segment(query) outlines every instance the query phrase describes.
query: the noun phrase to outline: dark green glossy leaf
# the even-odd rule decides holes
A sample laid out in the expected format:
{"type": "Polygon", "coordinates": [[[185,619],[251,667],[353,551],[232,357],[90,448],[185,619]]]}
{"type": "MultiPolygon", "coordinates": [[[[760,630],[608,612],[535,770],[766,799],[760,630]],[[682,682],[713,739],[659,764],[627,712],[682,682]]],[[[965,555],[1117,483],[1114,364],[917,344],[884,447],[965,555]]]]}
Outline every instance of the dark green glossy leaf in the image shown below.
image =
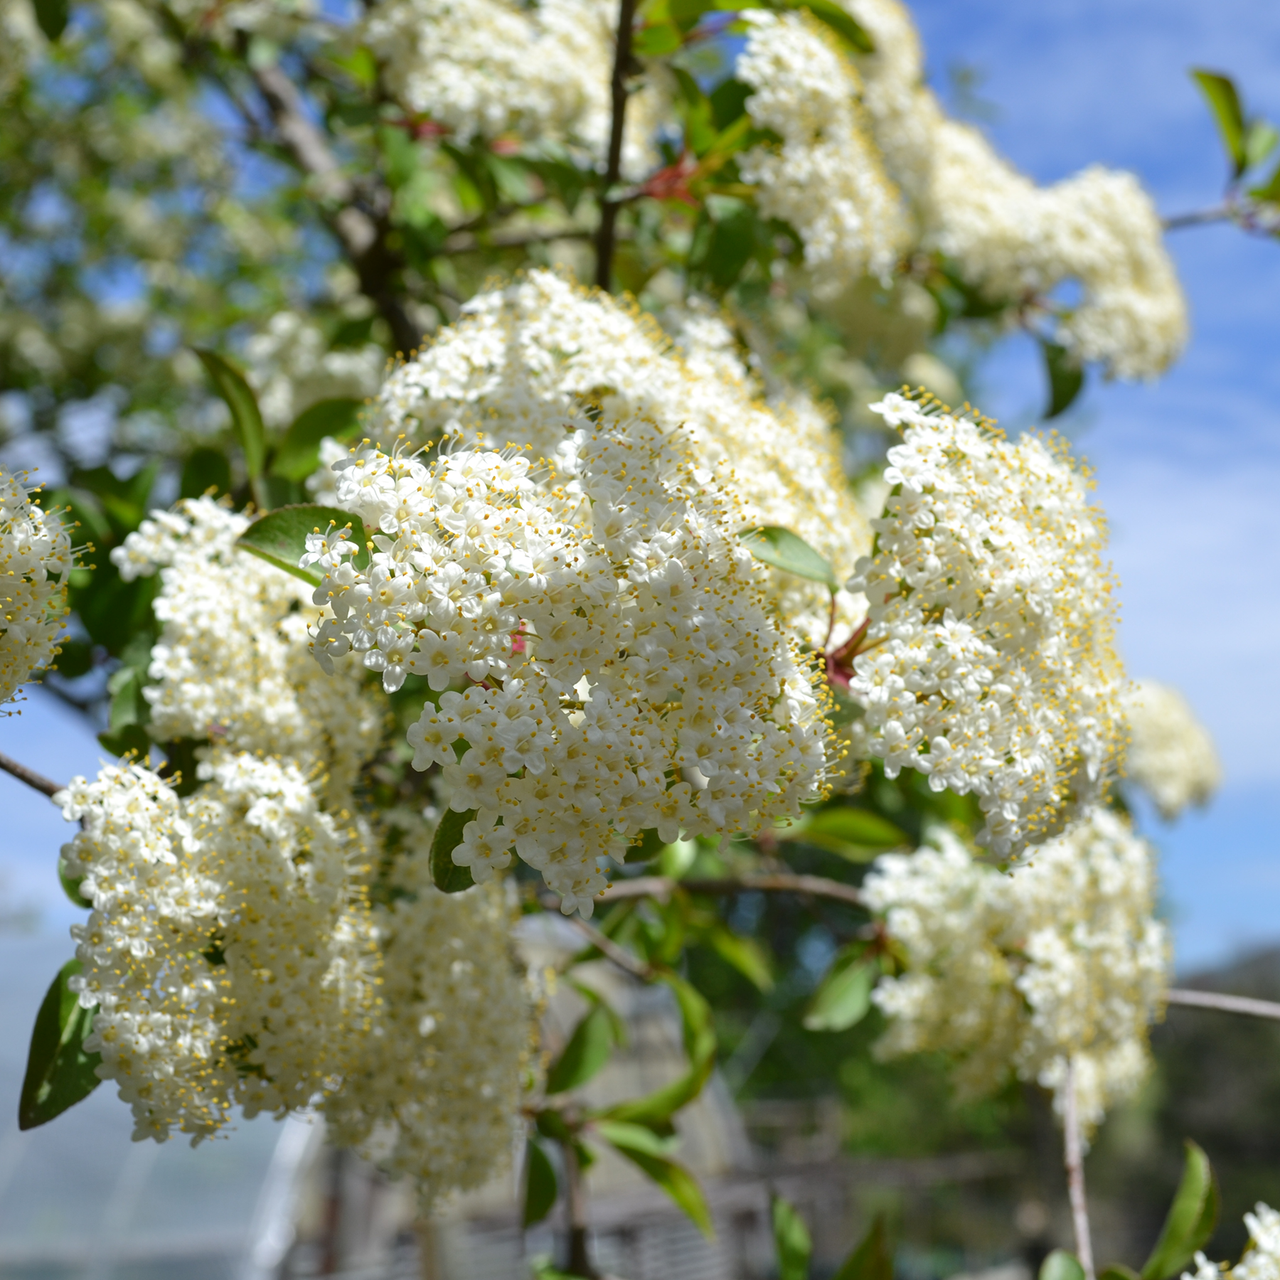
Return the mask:
{"type": "Polygon", "coordinates": [[[525,1187],[522,1220],[522,1225],[525,1230],[544,1219],[554,1206],[558,1192],[557,1179],[549,1158],[540,1144],[530,1138],[526,1144],[524,1171],[524,1181],[525,1187]]]}
{"type": "Polygon", "coordinates": [[[893,1280],[893,1259],[889,1249],[883,1217],[878,1214],[866,1236],[845,1261],[831,1280],[893,1280]]]}
{"type": "Polygon", "coordinates": [[[353,559],[356,564],[367,563],[366,536],[362,522],[358,517],[334,508],[308,504],[300,504],[283,507],[262,516],[247,528],[237,540],[237,546],[279,568],[313,585],[320,585],[322,573],[314,566],[303,569],[298,566],[305,551],[307,535],[317,531],[324,533],[334,524],[339,528],[350,527],[349,537],[361,551],[353,559]]]}
{"type": "Polygon", "coordinates": [[[817,19],[825,24],[838,35],[854,50],[860,53],[873,53],[875,46],[869,34],[836,0],[795,0],[794,4],[785,1],[779,7],[807,10],[817,19]]]}
{"type": "Polygon", "coordinates": [[[80,878],[72,879],[66,869],[65,859],[60,855],[58,862],[58,878],[65,895],[75,906],[84,909],[92,909],[92,902],[83,896],[80,890],[80,878]]]}
{"type": "Polygon", "coordinates": [[[880,972],[880,966],[876,961],[862,958],[865,947],[862,943],[855,943],[839,952],[814,995],[804,1018],[804,1026],[811,1031],[842,1031],[858,1023],[870,1009],[870,996],[880,972]]]}
{"type": "Polygon", "coordinates": [[[667,1193],[708,1238],[713,1237],[714,1231],[709,1210],[702,1192],[696,1180],[688,1170],[665,1154],[669,1144],[645,1126],[601,1119],[595,1125],[597,1133],[617,1151],[632,1162],[667,1193]]]}
{"type": "Polygon", "coordinates": [[[433,882],[442,893],[454,893],[464,891],[475,883],[469,867],[458,865],[452,858],[453,850],[461,843],[466,825],[476,818],[475,810],[455,811],[448,808],[441,816],[434,834],[430,851],[430,870],[433,882]]]}
{"type": "Polygon", "coordinates": [[[771,1220],[777,1260],[779,1280],[809,1280],[809,1266],[812,1250],[812,1241],[806,1224],[792,1205],[780,1196],[772,1195],[771,1200],[771,1220]]]}
{"type": "Polygon", "coordinates": [[[52,42],[57,42],[67,26],[69,15],[69,0],[32,0],[37,22],[45,36],[52,42]]]}
{"type": "Polygon", "coordinates": [[[295,418],[277,449],[271,465],[272,474],[300,482],[312,474],[319,464],[320,444],[327,436],[339,441],[355,437],[360,431],[359,413],[362,402],[352,398],[333,398],[319,401],[306,409],[295,418]]]}
{"type": "Polygon", "coordinates": [[[1245,139],[1245,151],[1246,165],[1251,167],[1262,163],[1273,153],[1280,140],[1280,133],[1268,121],[1256,120],[1249,125],[1245,139]]]}
{"type": "Polygon", "coordinates": [[[1098,1274],[1098,1280],[1140,1280],[1139,1273],[1127,1265],[1120,1263],[1110,1263],[1098,1274]]]}
{"type": "Polygon", "coordinates": [[[777,831],[776,838],[780,840],[798,840],[811,842],[813,837],[826,836],[879,851],[900,847],[909,844],[908,836],[896,825],[866,809],[850,806],[835,806],[810,813],[791,826],[777,831]]]}
{"type": "Polygon", "coordinates": [[[821,583],[833,591],[837,586],[834,571],[828,561],[799,536],[784,528],[776,526],[764,526],[743,531],[739,536],[757,560],[798,576],[821,583]]]}
{"type": "Polygon", "coordinates": [[[1231,162],[1235,176],[1243,172],[1247,162],[1245,120],[1236,87],[1230,78],[1221,74],[1203,69],[1193,69],[1191,73],[1207,102],[1216,122],[1221,140],[1231,162]]]}
{"type": "Polygon", "coordinates": [[[623,860],[627,863],[636,863],[649,861],[661,853],[665,845],[654,828],[650,828],[641,832],[638,840],[629,847],[623,860]]]}
{"type": "Polygon", "coordinates": [[[723,81],[713,90],[709,96],[714,122],[717,129],[723,131],[743,117],[746,111],[746,100],[753,91],[751,87],[740,81],[732,78],[723,81]]]}
{"type": "Polygon", "coordinates": [[[243,453],[247,472],[252,481],[262,474],[266,456],[266,432],[256,398],[241,372],[218,353],[202,348],[194,348],[216,390],[230,410],[233,428],[243,453]]]}
{"type": "Polygon", "coordinates": [[[215,497],[230,492],[233,485],[229,461],[221,450],[209,447],[198,447],[188,456],[183,465],[180,486],[180,496],[186,498],[196,498],[212,490],[215,497]]]}
{"type": "Polygon", "coordinates": [[[98,741],[103,748],[119,759],[131,754],[140,760],[145,759],[152,744],[151,738],[143,726],[137,723],[130,723],[115,731],[107,731],[98,735],[98,741]]]}
{"type": "Polygon", "coordinates": [[[638,57],[660,57],[673,53],[682,46],[683,36],[679,27],[672,21],[648,24],[635,31],[633,38],[633,50],[638,57]]]}
{"type": "Polygon", "coordinates": [[[1046,341],[1041,342],[1049,388],[1049,399],[1045,414],[1046,420],[1055,417],[1066,411],[1076,399],[1084,385],[1084,369],[1075,357],[1059,344],[1046,341]]]}
{"type": "Polygon", "coordinates": [[[76,994],[69,989],[68,980],[82,971],[80,960],[71,960],[64,965],[50,987],[36,1017],[19,1105],[19,1128],[25,1131],[48,1122],[91,1093],[100,1082],[93,1069],[101,1062],[100,1055],[85,1053],[83,1043],[92,1030],[93,1011],[81,1008],[76,994]]]}
{"type": "Polygon", "coordinates": [[[1047,1256],[1041,1266],[1038,1280],[1086,1280],[1083,1268],[1074,1254],[1061,1249],[1056,1249],[1047,1256]]]}
{"type": "Polygon", "coordinates": [[[1206,1153],[1196,1143],[1186,1140],[1183,1175],[1158,1240],[1141,1271],[1142,1280],[1162,1280],[1178,1273],[1188,1264],[1196,1250],[1202,1248],[1212,1234],[1217,1224],[1220,1202],[1216,1179],[1206,1153]]]}
{"type": "Polygon", "coordinates": [[[579,1087],[595,1076],[608,1060],[615,1043],[615,1027],[610,1011],[601,1004],[595,1004],[579,1022],[560,1055],[547,1072],[546,1087],[547,1095],[554,1095],[579,1087]]]}

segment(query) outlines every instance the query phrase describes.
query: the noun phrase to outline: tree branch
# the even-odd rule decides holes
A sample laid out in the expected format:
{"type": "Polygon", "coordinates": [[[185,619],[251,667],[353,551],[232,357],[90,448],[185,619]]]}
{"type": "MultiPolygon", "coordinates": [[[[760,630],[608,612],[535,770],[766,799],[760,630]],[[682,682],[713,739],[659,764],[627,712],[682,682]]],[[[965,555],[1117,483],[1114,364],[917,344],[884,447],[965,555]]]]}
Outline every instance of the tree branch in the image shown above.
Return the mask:
{"type": "Polygon", "coordinates": [[[632,59],[632,34],[637,0],[620,0],[614,64],[611,82],[611,128],[599,225],[596,235],[596,285],[608,291],[612,284],[612,263],[616,239],[616,225],[621,202],[609,198],[609,192],[619,181],[621,174],[621,161],[628,94],[627,80],[632,59]]]}
{"type": "Polygon", "coordinates": [[[30,769],[5,754],[0,753],[0,770],[5,771],[30,787],[51,798],[64,788],[59,784],[30,769]]]}
{"type": "Polygon", "coordinates": [[[593,239],[596,233],[580,228],[571,227],[558,230],[510,231],[497,231],[482,237],[464,230],[452,232],[445,240],[439,252],[444,255],[455,255],[488,249],[517,248],[566,240],[593,239]]]}
{"type": "Polygon", "coordinates": [[[1167,1003],[1171,1005],[1209,1009],[1263,1018],[1280,1020],[1280,1003],[1221,993],[1172,988],[1166,992],[1167,1003]]]}
{"type": "Polygon", "coordinates": [[[1087,1280],[1095,1280],[1095,1274],[1085,1188],[1083,1162],[1083,1145],[1078,1110],[1076,1059],[1068,1057],[1063,1116],[1064,1128],[1064,1152],[1077,1255],[1087,1280]]]}
{"type": "Polygon", "coordinates": [[[1230,206],[1223,204],[1206,209],[1168,217],[1162,220],[1162,228],[1167,231],[1231,220],[1234,213],[1230,206]]]}
{"type": "Polygon", "coordinates": [[[746,874],[738,877],[673,879],[669,877],[649,876],[616,881],[599,895],[599,900],[605,902],[637,897],[653,897],[665,903],[677,888],[696,894],[733,896],[754,892],[791,893],[839,901],[856,906],[863,906],[858,888],[838,881],[818,876],[784,873],[780,874],[746,874]]]}

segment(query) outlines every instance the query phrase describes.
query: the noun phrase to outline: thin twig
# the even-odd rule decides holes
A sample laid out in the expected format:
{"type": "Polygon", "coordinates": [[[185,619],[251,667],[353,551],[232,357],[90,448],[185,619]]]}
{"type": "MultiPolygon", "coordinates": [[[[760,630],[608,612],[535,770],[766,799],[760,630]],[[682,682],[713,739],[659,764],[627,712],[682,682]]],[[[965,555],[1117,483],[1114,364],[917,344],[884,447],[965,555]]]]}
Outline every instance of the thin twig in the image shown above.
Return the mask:
{"type": "Polygon", "coordinates": [[[1229,205],[1223,204],[1209,208],[1169,217],[1162,220],[1163,230],[1168,231],[1232,220],[1233,210],[1229,205]]]}
{"type": "Polygon", "coordinates": [[[1280,1003],[1222,993],[1173,988],[1166,991],[1166,1001],[1172,1005],[1209,1009],[1263,1018],[1280,1020],[1280,1003]]]}
{"type": "Polygon", "coordinates": [[[1068,1059],[1063,1113],[1065,1161],[1076,1246],[1076,1253],[1087,1280],[1095,1280],[1095,1274],[1085,1188],[1083,1162],[1083,1145],[1078,1112],[1076,1059],[1072,1056],[1068,1059]]]}
{"type": "Polygon", "coordinates": [[[621,204],[608,196],[620,179],[623,142],[628,91],[627,81],[632,59],[632,33],[637,0],[620,0],[614,63],[611,82],[611,129],[600,214],[600,222],[596,235],[596,283],[601,289],[610,290],[612,282],[612,264],[616,235],[616,223],[621,204]]]}
{"type": "Polygon", "coordinates": [[[780,873],[776,874],[745,874],[737,877],[677,879],[659,876],[648,876],[616,881],[600,894],[598,900],[605,902],[637,897],[651,897],[666,902],[677,888],[696,894],[734,896],[754,892],[790,893],[834,900],[857,906],[863,906],[859,890],[853,886],[824,877],[796,874],[780,873]]]}
{"type": "Polygon", "coordinates": [[[32,770],[6,755],[0,752],[0,770],[5,771],[30,787],[51,798],[65,787],[32,770]]]}
{"type": "Polygon", "coordinates": [[[439,252],[443,255],[456,255],[488,249],[519,248],[565,240],[593,239],[596,233],[582,228],[569,227],[560,229],[543,229],[522,232],[496,231],[482,238],[465,230],[452,233],[446,238],[439,252]]]}

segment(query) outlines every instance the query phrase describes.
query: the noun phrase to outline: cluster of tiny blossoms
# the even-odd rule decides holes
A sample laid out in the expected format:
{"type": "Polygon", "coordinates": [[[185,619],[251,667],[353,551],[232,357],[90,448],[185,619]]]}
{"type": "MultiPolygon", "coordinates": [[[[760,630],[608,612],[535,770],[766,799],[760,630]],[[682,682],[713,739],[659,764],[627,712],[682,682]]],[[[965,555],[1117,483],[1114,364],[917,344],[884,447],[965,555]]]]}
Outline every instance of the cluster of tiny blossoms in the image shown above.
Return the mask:
{"type": "Polygon", "coordinates": [[[527,458],[460,448],[431,462],[366,447],[336,465],[338,505],[359,515],[374,539],[367,569],[356,569],[344,531],[311,534],[303,564],[317,563],[326,575],[315,596],[334,611],[316,630],[315,651],[323,665],[355,648],[393,690],[413,671],[439,693],[408,733],[417,769],[441,764],[452,810],[475,813],[452,857],[481,883],[507,864],[512,847],[562,896],[563,909],[587,914],[606,881],[602,864],[647,828],[666,840],[759,827],[820,793],[829,734],[811,671],[766,608],[756,564],[735,535],[742,522],[731,498],[717,492],[673,437],[643,419],[606,420],[565,433],[541,483],[535,483],[527,458]]]}
{"type": "MultiPolygon", "coordinates": [[[[545,0],[533,7],[505,0],[377,0],[368,7],[354,34],[377,56],[385,83],[401,104],[467,144],[476,136],[489,139],[514,131],[526,142],[549,140],[581,144],[599,161],[606,154],[611,124],[610,90],[617,11],[611,0],[545,0]]],[[[658,161],[653,136],[670,107],[660,71],[654,68],[629,98],[622,159],[624,175],[639,179],[658,161]]]]}
{"type": "Polygon", "coordinates": [[[869,601],[869,626],[850,690],[866,707],[867,752],[882,757],[890,777],[906,766],[928,774],[931,788],[977,794],[987,821],[982,838],[999,854],[1015,856],[1025,845],[1056,831],[1071,808],[1092,797],[1104,782],[1123,729],[1121,671],[1114,650],[1113,579],[1101,556],[1105,533],[1099,511],[1088,504],[1088,480],[1057,443],[1027,436],[1014,446],[988,425],[891,394],[873,408],[903,433],[903,443],[889,450],[885,479],[891,487],[871,555],[861,560],[848,589],[863,592],[869,601]]]}
{"type": "Polygon", "coordinates": [[[869,907],[884,914],[887,930],[906,955],[905,973],[880,981],[873,999],[892,1021],[878,1051],[886,1055],[941,1050],[956,1060],[958,1085],[972,1094],[997,1089],[1010,1071],[1052,1089],[1061,1112],[1069,1059],[1075,1058],[1078,1112],[1087,1128],[1097,1124],[1108,1106],[1136,1091],[1149,1067],[1146,1026],[1159,1013],[1170,976],[1170,950],[1166,927],[1152,917],[1156,891],[1153,852],[1116,814],[1096,808],[1057,838],[1036,848],[1028,863],[1008,874],[979,862],[948,832],[935,833],[936,848],[879,858],[863,889],[869,907]]]}
{"type": "MultiPolygon", "coordinates": [[[[535,456],[551,456],[563,441],[565,418],[596,405],[608,416],[645,416],[667,432],[683,430],[702,469],[740,498],[743,524],[787,527],[825,555],[842,580],[871,541],[868,528],[851,496],[840,464],[840,439],[821,410],[802,396],[767,404],[732,350],[726,327],[716,316],[698,313],[686,316],[675,346],[651,320],[608,295],[579,288],[551,271],[534,271],[504,288],[482,293],[467,303],[458,322],[442,331],[428,349],[392,373],[379,393],[370,421],[371,431],[384,439],[404,438],[424,446],[443,437],[473,447],[531,446],[535,456]]],[[[822,644],[830,619],[826,589],[781,572],[770,574],[770,595],[790,627],[813,645],[822,644]]],[[[863,616],[862,602],[841,592],[836,620],[846,634],[863,616]]]]}
{"type": "Polygon", "coordinates": [[[183,800],[156,774],[136,763],[105,767],[94,782],[77,779],[57,797],[68,821],[81,821],[82,829],[63,850],[67,871],[94,906],[88,922],[72,927],[84,973],[74,981],[84,1008],[98,1007],[86,1049],[103,1055],[99,1074],[115,1081],[135,1115],[135,1137],[165,1138],[174,1127],[200,1140],[223,1127],[234,1104],[251,1114],[305,1107],[317,1095],[337,1087],[361,1040],[371,1030],[376,1001],[377,952],[361,879],[369,854],[366,829],[348,815],[323,813],[296,764],[219,750],[199,766],[203,787],[183,800]]]}
{"type": "Polygon", "coordinates": [[[806,265],[815,271],[815,287],[827,294],[849,286],[868,274],[887,279],[907,245],[908,225],[895,190],[866,127],[859,102],[860,84],[856,68],[835,45],[827,29],[808,15],[749,10],[742,15],[747,25],[747,41],[735,67],[735,77],[754,90],[745,105],[754,125],[779,135],[779,143],[756,146],[738,158],[743,180],[756,185],[762,213],[788,221],[802,239],[806,265]]]}
{"type": "Polygon", "coordinates": [[[1201,1251],[1195,1254],[1196,1271],[1183,1273],[1181,1280],[1280,1280],[1280,1212],[1259,1201],[1253,1212],[1244,1214],[1244,1222],[1249,1232],[1249,1243],[1240,1262],[1233,1268],[1226,1264],[1212,1263],[1201,1251]]]}
{"type": "Polygon", "coordinates": [[[55,514],[47,513],[31,501],[31,495],[18,478],[0,466],[0,707],[13,700],[20,686],[32,673],[45,667],[57,653],[57,642],[66,610],[67,577],[73,558],[68,534],[55,514]]]}
{"type": "Polygon", "coordinates": [[[469,1189],[486,1183],[511,1150],[532,1040],[532,1008],[526,984],[512,957],[509,914],[501,884],[494,882],[460,895],[444,896],[431,883],[427,850],[421,847],[400,860],[393,877],[398,892],[392,905],[376,912],[382,957],[382,1014],[326,1108],[332,1140],[355,1149],[392,1176],[412,1176],[428,1203],[449,1191],[469,1189]]]}
{"type": "Polygon", "coordinates": [[[374,754],[381,736],[382,709],[362,688],[362,671],[357,663],[345,663],[335,676],[327,679],[310,658],[308,627],[320,618],[304,582],[236,548],[236,539],[248,527],[250,518],[206,497],[180,501],[171,512],[156,511],[110,555],[125,581],[159,572],[161,587],[153,610],[163,629],[152,650],[145,697],[151,706],[151,735],[159,741],[186,739],[219,744],[233,750],[286,757],[297,763],[306,777],[337,800],[345,801],[363,763],[374,754]]]}
{"type": "Polygon", "coordinates": [[[1133,175],[1094,167],[1048,188],[1039,188],[1000,157],[976,128],[948,119],[925,82],[919,39],[902,0],[841,0],[870,34],[876,51],[857,60],[863,83],[862,102],[887,172],[905,196],[917,224],[918,243],[949,255],[965,280],[992,298],[1014,301],[1029,295],[1043,296],[1064,280],[1075,279],[1083,286],[1081,302],[1059,318],[1056,336],[1082,359],[1104,361],[1111,373],[1126,377],[1155,376],[1176,357],[1187,337],[1186,308],[1152,203],[1133,175]]]}
{"type": "Polygon", "coordinates": [[[1221,767],[1209,731],[1199,722],[1183,696],[1175,690],[1146,678],[1136,681],[1124,705],[1131,737],[1124,762],[1127,777],[1148,792],[1164,819],[1171,820],[1191,804],[1204,805],[1221,782],[1221,767]]]}

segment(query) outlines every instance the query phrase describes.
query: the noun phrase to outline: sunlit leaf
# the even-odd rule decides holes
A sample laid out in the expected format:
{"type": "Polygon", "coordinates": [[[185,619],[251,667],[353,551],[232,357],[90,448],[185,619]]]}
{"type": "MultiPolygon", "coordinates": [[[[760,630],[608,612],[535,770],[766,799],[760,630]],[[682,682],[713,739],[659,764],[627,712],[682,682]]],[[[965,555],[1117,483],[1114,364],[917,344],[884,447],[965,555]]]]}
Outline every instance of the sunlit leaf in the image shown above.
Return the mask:
{"type": "Polygon", "coordinates": [[[348,537],[360,550],[353,558],[358,565],[367,562],[366,536],[363,524],[358,517],[338,509],[309,504],[300,504],[282,507],[259,518],[244,531],[237,540],[237,546],[279,568],[313,585],[319,585],[324,577],[315,566],[304,569],[298,565],[306,549],[306,537],[313,532],[326,532],[334,524],[340,529],[349,527],[348,537]]]}
{"type": "Polygon", "coordinates": [[[870,1009],[870,996],[880,972],[878,962],[862,958],[865,947],[859,942],[839,952],[814,995],[804,1018],[804,1026],[811,1031],[842,1031],[858,1023],[870,1009]]]}
{"type": "Polygon", "coordinates": [[[1179,1273],[1211,1236],[1217,1224],[1220,1202],[1216,1179],[1206,1153],[1195,1143],[1187,1139],[1185,1143],[1185,1160],[1183,1174],[1159,1238],[1141,1271],[1142,1280],[1161,1280],[1179,1273]]]}
{"type": "Polygon", "coordinates": [[[705,935],[708,943],[723,960],[741,973],[760,991],[767,992],[773,988],[774,982],[768,955],[759,940],[734,933],[718,921],[705,935]]]}
{"type": "Polygon", "coordinates": [[[780,1196],[772,1195],[771,1200],[771,1218],[777,1261],[779,1280],[809,1280],[809,1266],[812,1250],[812,1241],[806,1224],[792,1205],[780,1196]]]}
{"type": "Polygon", "coordinates": [[[247,474],[254,480],[262,474],[266,456],[266,433],[256,397],[242,373],[221,355],[208,349],[194,348],[217,392],[227,405],[231,415],[233,429],[243,452],[247,474]]]}
{"type": "Polygon", "coordinates": [[[600,1119],[595,1126],[596,1132],[617,1151],[631,1161],[668,1194],[708,1238],[714,1235],[710,1212],[698,1182],[685,1167],[667,1156],[668,1142],[641,1125],[600,1119]]]}
{"type": "Polygon", "coordinates": [[[837,586],[834,570],[826,559],[796,534],[780,526],[762,526],[744,531],[738,535],[756,559],[797,576],[819,582],[834,590],[837,586]]]}
{"type": "Polygon", "coordinates": [[[1087,1280],[1082,1266],[1074,1254],[1061,1249],[1055,1249],[1046,1257],[1040,1268],[1038,1280],[1087,1280]]]}
{"type": "Polygon", "coordinates": [[[1239,96],[1233,81],[1227,76],[1203,69],[1193,69],[1191,73],[1207,102],[1216,122],[1221,140],[1231,162],[1236,177],[1243,171],[1247,163],[1245,139],[1246,127],[1239,96]]]}

